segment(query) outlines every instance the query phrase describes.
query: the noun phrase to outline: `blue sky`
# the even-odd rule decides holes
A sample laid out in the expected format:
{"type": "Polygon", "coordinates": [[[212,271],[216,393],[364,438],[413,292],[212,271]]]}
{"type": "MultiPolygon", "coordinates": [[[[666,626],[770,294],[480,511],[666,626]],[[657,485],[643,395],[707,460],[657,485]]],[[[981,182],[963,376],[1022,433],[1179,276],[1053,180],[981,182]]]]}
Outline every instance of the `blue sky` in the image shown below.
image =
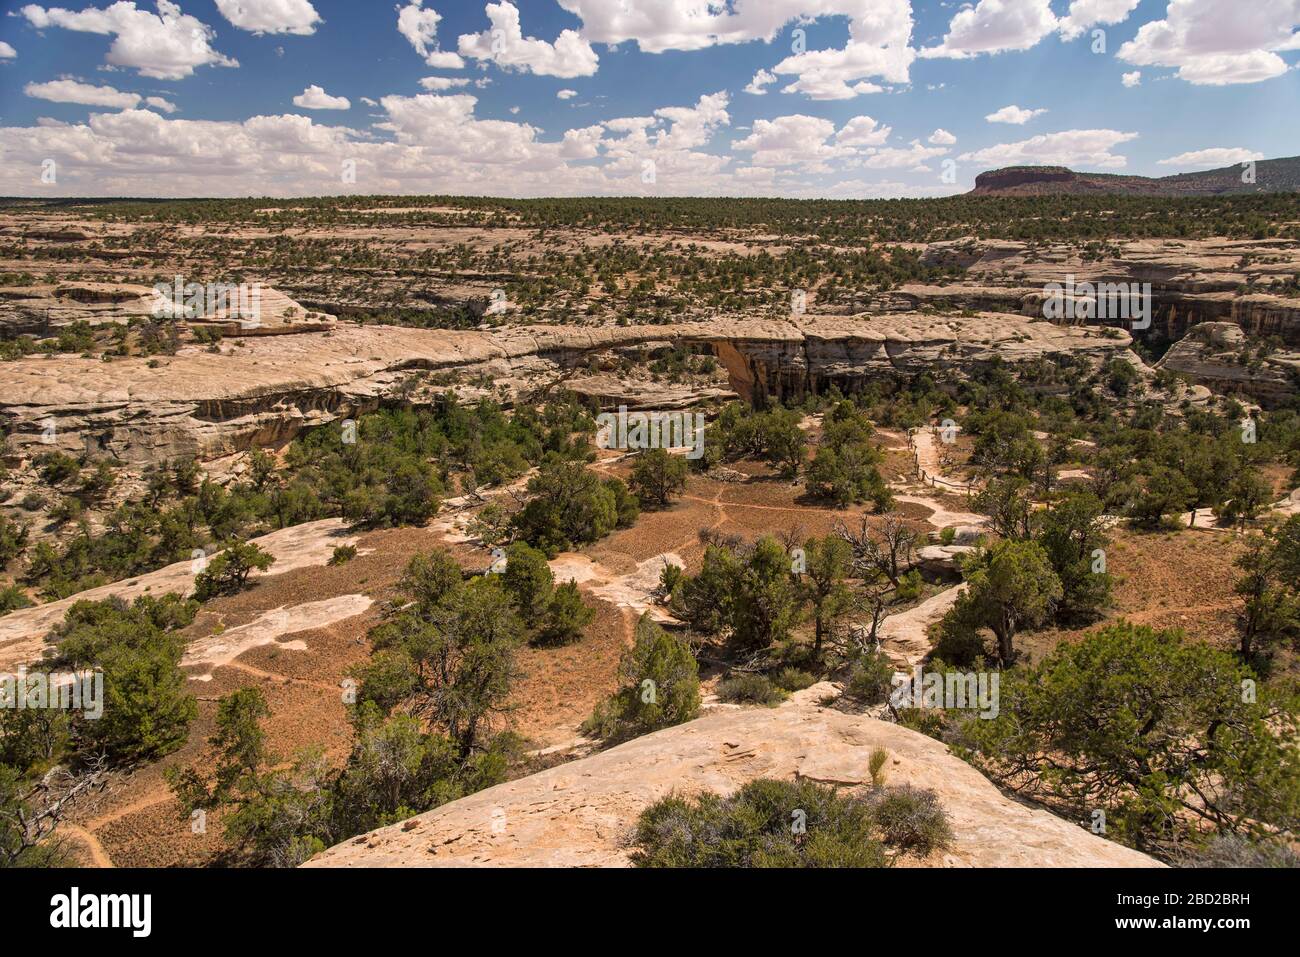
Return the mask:
{"type": "Polygon", "coordinates": [[[736,0],[710,8],[701,0],[422,0],[148,0],[48,5],[0,2],[0,193],[12,195],[311,195],[345,193],[926,196],[966,191],[983,169],[1019,163],[1063,163],[1076,168],[1157,175],[1299,153],[1300,0],[978,0],[736,0]]]}

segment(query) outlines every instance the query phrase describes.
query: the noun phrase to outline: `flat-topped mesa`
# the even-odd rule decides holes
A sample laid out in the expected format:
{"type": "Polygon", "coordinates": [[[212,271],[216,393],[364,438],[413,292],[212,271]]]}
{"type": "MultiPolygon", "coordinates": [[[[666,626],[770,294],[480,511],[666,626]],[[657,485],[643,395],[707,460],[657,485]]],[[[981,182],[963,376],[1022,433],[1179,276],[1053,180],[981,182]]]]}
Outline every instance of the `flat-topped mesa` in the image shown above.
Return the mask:
{"type": "Polygon", "coordinates": [[[1048,183],[1067,183],[1077,179],[1076,174],[1067,168],[1056,166],[1021,166],[1003,168],[982,173],[976,177],[974,193],[979,194],[1033,184],[1048,183]]]}
{"type": "Polygon", "coordinates": [[[1074,171],[1058,166],[1025,166],[997,169],[978,175],[972,195],[1030,196],[1035,195],[1082,195],[1207,196],[1284,192],[1300,190],[1300,156],[1247,162],[1210,170],[1201,170],[1157,178],[1133,175],[1074,171]]]}
{"type": "Polygon", "coordinates": [[[468,397],[484,393],[483,381],[495,395],[524,395],[559,386],[592,354],[632,344],[665,340],[710,349],[726,367],[734,393],[750,397],[758,388],[777,398],[819,392],[834,384],[849,392],[879,377],[910,376],[928,370],[966,371],[999,359],[1015,363],[1057,354],[1085,355],[1100,361],[1127,351],[1132,339],[1119,330],[1059,326],[1018,316],[990,314],[961,317],[891,314],[850,318],[782,320],[721,320],[665,326],[617,327],[515,327],[485,332],[341,325],[326,334],[249,338],[218,353],[187,346],[175,356],[104,361],[74,356],[20,359],[0,365],[0,415],[8,426],[11,453],[29,455],[55,448],[111,455],[133,464],[163,461],[184,455],[211,457],[287,441],[304,428],[369,411],[394,398],[414,370],[427,370],[468,397]]]}

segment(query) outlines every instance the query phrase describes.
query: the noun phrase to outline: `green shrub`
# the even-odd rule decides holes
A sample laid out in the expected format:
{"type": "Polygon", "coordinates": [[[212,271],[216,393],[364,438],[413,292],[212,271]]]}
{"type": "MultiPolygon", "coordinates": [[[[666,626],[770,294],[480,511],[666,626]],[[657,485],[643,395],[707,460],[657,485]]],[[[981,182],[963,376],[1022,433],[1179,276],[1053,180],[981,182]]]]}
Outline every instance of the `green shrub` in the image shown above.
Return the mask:
{"type": "Polygon", "coordinates": [[[524,508],[515,515],[513,524],[522,539],[550,556],[579,545],[599,540],[619,526],[631,524],[636,519],[636,501],[621,481],[613,479],[603,482],[581,462],[552,460],[542,465],[538,475],[528,481],[528,490],[532,497],[524,508]]]}
{"type": "Polygon", "coordinates": [[[34,604],[24,591],[16,585],[0,586],[0,616],[6,615],[13,611],[21,608],[30,607],[34,604]]]}
{"type": "Polygon", "coordinates": [[[21,554],[28,544],[30,532],[29,525],[14,521],[0,513],[0,567],[6,566],[21,554]]]}
{"type": "Polygon", "coordinates": [[[923,856],[937,850],[947,848],[953,840],[953,833],[946,814],[941,807],[937,794],[932,790],[920,789],[907,784],[874,790],[870,799],[873,816],[885,842],[891,846],[907,851],[913,851],[923,856]]]}
{"type": "Polygon", "coordinates": [[[725,680],[719,684],[717,693],[720,700],[730,703],[752,704],[770,706],[778,704],[787,697],[786,692],[775,686],[768,677],[757,674],[738,674],[725,680]]]}
{"type": "Polygon", "coordinates": [[[640,815],[633,839],[632,863],[640,867],[740,868],[835,867],[880,868],[889,864],[884,847],[875,835],[873,815],[867,801],[808,780],[792,782],[756,778],[727,799],[709,793],[692,798],[670,796],[650,806],[640,815]]]}
{"type": "Polygon", "coordinates": [[[59,485],[74,479],[79,475],[82,466],[76,459],[61,452],[51,451],[36,457],[33,463],[43,481],[50,485],[59,485]]]}
{"type": "Polygon", "coordinates": [[[179,666],[185,643],[177,631],[192,621],[198,605],[172,593],[158,600],[144,595],[129,605],[117,598],[101,602],[75,602],[54,632],[52,666],[81,670],[102,669],[104,676],[103,715],[96,720],[78,721],[77,746],[89,755],[105,754],[114,761],[129,762],[158,758],[179,748],[187,738],[189,725],[198,712],[195,699],[188,691],[188,678],[179,666]]]}
{"type": "Polygon", "coordinates": [[[675,595],[680,584],[683,580],[685,572],[682,566],[666,561],[661,572],[659,585],[660,591],[667,601],[671,601],[675,595]]]}
{"type": "Polygon", "coordinates": [[[780,670],[773,678],[773,682],[777,687],[789,692],[804,690],[817,682],[817,678],[812,673],[791,667],[787,667],[780,670]]]}
{"type": "Polygon", "coordinates": [[[207,569],[195,576],[195,598],[203,603],[217,597],[236,594],[245,588],[252,570],[267,571],[276,560],[254,543],[233,541],[226,545],[225,549],[208,563],[207,569]]]}
{"type": "Polygon", "coordinates": [[[1178,862],[1181,866],[1205,868],[1300,868],[1300,855],[1289,845],[1273,841],[1253,841],[1241,835],[1226,834],[1217,836],[1205,845],[1180,856],[1178,862]]]}
{"type": "Polygon", "coordinates": [[[598,705],[582,727],[582,733],[612,741],[623,740],[693,719],[698,714],[700,703],[698,666],[689,646],[660,627],[646,613],[637,623],[633,647],[624,655],[620,665],[621,689],[598,705]]]}
{"type": "Polygon", "coordinates": [[[1120,621],[1074,641],[1061,643],[1040,663],[1002,673],[999,715],[991,720],[969,719],[960,728],[978,766],[997,782],[1013,786],[1068,817],[1086,821],[1093,808],[1106,808],[1108,837],[1143,850],[1175,847],[1205,836],[1203,826],[1263,839],[1291,825],[1300,813],[1300,756],[1294,746],[1299,718],[1288,690],[1259,683],[1257,695],[1243,695],[1243,687],[1255,687],[1256,676],[1227,651],[1187,639],[1179,630],[1157,630],[1120,621]],[[1036,769],[1049,765],[1053,773],[1039,776],[1036,769]]]}
{"type": "Polygon", "coordinates": [[[571,580],[560,585],[554,589],[548,601],[534,640],[536,644],[546,646],[566,645],[580,640],[586,627],[595,618],[595,612],[584,603],[576,583],[571,580]]]}
{"type": "Polygon", "coordinates": [[[875,650],[862,655],[852,664],[843,694],[858,704],[869,706],[884,702],[889,696],[892,686],[892,681],[896,668],[888,657],[882,652],[875,650]]]}
{"type": "Polygon", "coordinates": [[[896,600],[903,603],[908,603],[916,601],[921,597],[924,586],[924,581],[918,570],[914,569],[901,576],[895,594],[896,600]]]}
{"type": "Polygon", "coordinates": [[[554,579],[545,555],[524,542],[515,542],[506,549],[507,562],[501,577],[504,588],[511,597],[517,612],[525,622],[535,625],[546,612],[554,587],[554,579]]]}
{"type": "Polygon", "coordinates": [[[635,457],[629,484],[631,490],[641,502],[657,507],[665,507],[670,504],[673,498],[685,490],[688,467],[686,458],[671,454],[663,449],[652,449],[640,453],[635,457]]]}
{"type": "Polygon", "coordinates": [[[346,564],[356,558],[358,554],[357,546],[353,545],[340,545],[335,548],[328,562],[329,566],[338,566],[346,564]]]}

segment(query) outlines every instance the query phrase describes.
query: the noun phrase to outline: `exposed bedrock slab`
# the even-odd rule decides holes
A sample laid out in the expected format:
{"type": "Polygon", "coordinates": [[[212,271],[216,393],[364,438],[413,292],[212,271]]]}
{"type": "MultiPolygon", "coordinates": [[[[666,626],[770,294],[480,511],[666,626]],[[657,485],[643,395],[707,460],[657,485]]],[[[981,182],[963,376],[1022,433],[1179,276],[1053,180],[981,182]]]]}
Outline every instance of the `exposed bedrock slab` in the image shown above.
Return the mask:
{"type": "Polygon", "coordinates": [[[803,778],[850,787],[868,785],[870,751],[880,746],[888,750],[887,782],[935,789],[951,819],[956,840],[941,861],[943,866],[1006,867],[1160,867],[1153,858],[1090,834],[1083,826],[1010,800],[975,769],[950,753],[943,743],[898,725],[821,707],[816,703],[834,689],[825,683],[798,693],[782,707],[720,710],[685,724],[644,736],[612,749],[474,794],[398,824],[357,837],[319,854],[306,867],[565,866],[628,866],[626,838],[642,809],[671,793],[732,792],[753,778],[803,778]]]}

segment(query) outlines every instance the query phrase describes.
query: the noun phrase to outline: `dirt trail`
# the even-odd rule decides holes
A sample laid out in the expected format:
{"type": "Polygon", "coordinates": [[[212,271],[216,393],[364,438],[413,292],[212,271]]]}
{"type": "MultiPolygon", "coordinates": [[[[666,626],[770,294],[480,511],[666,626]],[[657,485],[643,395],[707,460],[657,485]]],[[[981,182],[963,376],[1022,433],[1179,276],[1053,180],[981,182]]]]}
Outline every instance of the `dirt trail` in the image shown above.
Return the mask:
{"type": "Polygon", "coordinates": [[[96,836],[89,830],[81,826],[66,821],[60,823],[58,829],[84,845],[90,857],[92,866],[99,868],[111,868],[115,866],[105,848],[96,836]]]}
{"type": "Polygon", "coordinates": [[[720,507],[731,507],[804,514],[809,514],[810,508],[795,506],[773,506],[750,503],[728,501],[724,502],[716,498],[711,500],[696,496],[682,495],[682,499],[720,507]]]}
{"type": "Polygon", "coordinates": [[[294,684],[314,688],[333,693],[341,693],[341,687],[309,679],[295,677],[269,672],[237,660],[233,660],[225,663],[222,667],[229,668],[251,676],[284,684],[294,684]]]}
{"type": "MultiPolygon", "coordinates": [[[[937,482],[937,486],[945,486],[954,491],[964,491],[970,483],[952,475],[946,474],[941,459],[941,450],[935,436],[935,430],[931,428],[924,428],[912,433],[912,440],[918,466],[924,471],[927,480],[937,482]]],[[[960,427],[953,427],[954,434],[960,431],[960,427]]]]}
{"type": "Polygon", "coordinates": [[[92,832],[97,831],[130,815],[159,805],[172,800],[172,793],[160,784],[160,789],[152,789],[147,792],[147,796],[140,798],[109,813],[92,819],[84,825],[85,829],[92,832]]]}

